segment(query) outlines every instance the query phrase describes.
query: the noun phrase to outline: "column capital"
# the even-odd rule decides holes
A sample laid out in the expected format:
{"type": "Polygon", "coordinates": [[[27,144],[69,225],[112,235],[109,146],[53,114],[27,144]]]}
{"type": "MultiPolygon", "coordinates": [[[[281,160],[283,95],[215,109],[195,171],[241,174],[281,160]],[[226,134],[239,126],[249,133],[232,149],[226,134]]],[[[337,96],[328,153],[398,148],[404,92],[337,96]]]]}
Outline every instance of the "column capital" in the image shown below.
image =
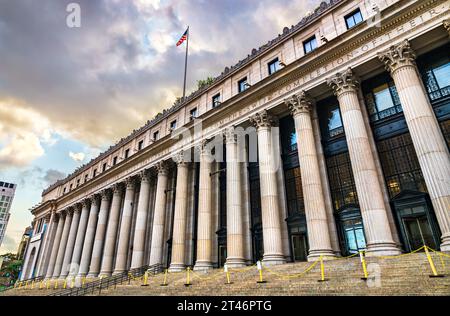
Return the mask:
{"type": "Polygon", "coordinates": [[[89,207],[91,203],[91,198],[93,197],[89,197],[81,201],[81,204],[82,208],[87,208],[89,207]]]}
{"type": "Polygon", "coordinates": [[[450,19],[446,19],[448,20],[444,20],[443,23],[444,27],[447,31],[449,34],[450,36],[450,19]]]}
{"type": "Polygon", "coordinates": [[[146,169],[139,172],[138,176],[141,182],[149,182],[151,177],[150,170],[146,169]]]}
{"type": "Polygon", "coordinates": [[[71,207],[73,207],[73,211],[74,213],[76,212],[80,213],[83,206],[83,204],[85,200],[82,200],[84,201],[78,202],[71,207]]]}
{"type": "Polygon", "coordinates": [[[111,188],[113,192],[113,194],[122,194],[124,190],[124,186],[123,183],[114,183],[111,187],[111,188]]]}
{"type": "Polygon", "coordinates": [[[284,100],[285,104],[289,109],[291,112],[293,116],[297,115],[301,113],[305,113],[310,114],[314,101],[304,90],[303,90],[296,94],[292,95],[291,97],[284,100]]]}
{"type": "Polygon", "coordinates": [[[124,181],[124,185],[125,183],[126,190],[133,190],[135,188],[136,184],[136,178],[133,176],[129,176],[131,177],[127,177],[124,181]]]}
{"type": "Polygon", "coordinates": [[[356,92],[360,83],[354,74],[352,69],[348,68],[345,72],[339,73],[332,77],[327,79],[327,85],[334,90],[334,95],[339,96],[344,93],[349,92],[356,92]]]}
{"type": "Polygon", "coordinates": [[[156,164],[156,168],[159,176],[159,174],[163,175],[167,175],[169,170],[167,162],[163,161],[161,161],[156,164]]]}
{"type": "Polygon", "coordinates": [[[91,205],[99,205],[101,199],[101,195],[99,194],[94,194],[88,198],[90,201],[91,205]]]}
{"type": "Polygon", "coordinates": [[[415,59],[416,59],[416,55],[414,51],[411,47],[409,40],[405,40],[400,43],[392,46],[385,51],[378,53],[378,58],[385,64],[385,68],[392,73],[404,66],[416,66],[415,59]]]}
{"type": "Polygon", "coordinates": [[[269,128],[277,125],[277,121],[273,116],[269,114],[267,110],[263,110],[263,111],[257,113],[253,115],[249,118],[251,124],[257,128],[257,129],[264,128],[269,128]]]}
{"type": "Polygon", "coordinates": [[[237,143],[237,136],[234,130],[235,130],[234,126],[226,128],[223,132],[223,134],[225,141],[226,144],[233,143],[237,143]]]}
{"type": "Polygon", "coordinates": [[[100,190],[99,196],[100,194],[101,200],[109,200],[111,197],[111,190],[109,189],[105,189],[101,191],[100,190]]]}
{"type": "Polygon", "coordinates": [[[188,161],[185,160],[185,153],[183,150],[177,153],[172,157],[173,161],[177,164],[177,167],[186,167],[188,165],[188,161]]]}

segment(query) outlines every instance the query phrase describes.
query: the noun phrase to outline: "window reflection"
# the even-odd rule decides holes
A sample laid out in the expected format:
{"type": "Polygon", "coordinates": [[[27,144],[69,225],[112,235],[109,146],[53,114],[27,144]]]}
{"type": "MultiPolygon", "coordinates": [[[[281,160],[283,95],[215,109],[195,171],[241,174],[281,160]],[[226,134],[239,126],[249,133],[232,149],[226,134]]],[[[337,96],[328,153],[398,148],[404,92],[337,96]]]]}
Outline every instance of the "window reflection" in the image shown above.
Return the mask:
{"type": "Polygon", "coordinates": [[[389,90],[388,84],[384,84],[374,89],[373,92],[377,109],[380,112],[387,109],[394,107],[394,103],[392,99],[392,97],[389,90]]]}
{"type": "Polygon", "coordinates": [[[441,89],[450,86],[450,62],[449,62],[434,69],[433,71],[439,86],[441,89]]]}

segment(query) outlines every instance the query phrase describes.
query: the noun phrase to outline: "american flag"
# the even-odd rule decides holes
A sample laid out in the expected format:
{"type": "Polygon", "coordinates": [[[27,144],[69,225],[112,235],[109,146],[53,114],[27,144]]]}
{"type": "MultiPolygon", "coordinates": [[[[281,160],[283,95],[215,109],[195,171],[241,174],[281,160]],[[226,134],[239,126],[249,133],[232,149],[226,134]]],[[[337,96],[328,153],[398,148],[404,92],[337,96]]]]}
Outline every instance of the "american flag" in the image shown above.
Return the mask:
{"type": "Polygon", "coordinates": [[[177,47],[181,45],[186,39],[187,41],[188,35],[188,29],[187,29],[179,40],[176,45],[177,47]]]}

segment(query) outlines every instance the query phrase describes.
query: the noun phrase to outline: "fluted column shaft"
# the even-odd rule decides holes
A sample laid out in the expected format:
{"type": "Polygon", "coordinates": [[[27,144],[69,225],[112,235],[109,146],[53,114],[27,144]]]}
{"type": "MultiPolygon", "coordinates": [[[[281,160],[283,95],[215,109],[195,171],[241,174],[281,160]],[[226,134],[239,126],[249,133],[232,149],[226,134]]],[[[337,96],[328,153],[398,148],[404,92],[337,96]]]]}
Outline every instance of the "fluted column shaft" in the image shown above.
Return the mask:
{"type": "Polygon", "coordinates": [[[385,64],[393,78],[399,95],[406,121],[430,196],[442,234],[441,239],[441,250],[450,251],[450,156],[448,148],[426,93],[415,63],[415,54],[407,40],[378,55],[385,64]]]}
{"type": "Polygon", "coordinates": [[[371,150],[368,133],[365,128],[364,121],[357,93],[358,82],[349,68],[345,73],[339,73],[334,77],[329,79],[328,83],[334,90],[339,102],[353,173],[366,236],[367,250],[367,255],[397,255],[399,252],[394,243],[383,198],[381,187],[377,173],[374,158],[371,150]]]}
{"type": "Polygon", "coordinates": [[[114,274],[119,274],[126,270],[127,261],[131,227],[132,223],[133,210],[133,206],[135,191],[135,180],[129,177],[126,182],[126,190],[122,216],[121,220],[119,236],[119,241],[117,249],[116,260],[115,265],[114,274]]]}
{"type": "Polygon", "coordinates": [[[136,222],[132,256],[131,269],[142,267],[144,264],[145,241],[146,233],[147,221],[149,209],[150,183],[150,177],[147,171],[143,171],[140,176],[141,180],[140,186],[139,199],[136,218],[136,222]]]}
{"type": "Polygon", "coordinates": [[[188,164],[180,160],[177,164],[177,179],[175,201],[175,206],[174,221],[172,243],[172,250],[171,261],[169,271],[182,271],[185,266],[186,229],[186,223],[188,190],[188,164]]]}
{"type": "Polygon", "coordinates": [[[91,205],[90,209],[88,222],[86,230],[82,253],[80,261],[80,267],[78,273],[78,277],[83,277],[87,275],[89,268],[89,264],[91,260],[93,248],[95,234],[97,225],[100,201],[97,195],[91,198],[91,205]]]}
{"type": "Polygon", "coordinates": [[[272,265],[285,263],[283,252],[281,222],[280,210],[278,198],[277,171],[280,166],[280,159],[277,159],[273,150],[272,137],[271,129],[275,122],[273,118],[265,111],[253,115],[250,119],[257,129],[258,145],[258,155],[260,178],[261,206],[264,251],[263,260],[264,264],[272,265]]]}
{"type": "Polygon", "coordinates": [[[197,270],[206,270],[212,268],[212,242],[211,238],[213,229],[212,224],[212,178],[211,180],[212,164],[211,157],[206,149],[202,145],[200,156],[199,188],[198,207],[197,239],[197,260],[194,269],[197,270]]]}
{"type": "Polygon", "coordinates": [[[308,231],[309,253],[308,259],[313,261],[317,257],[324,256],[327,258],[334,257],[329,233],[325,201],[319,166],[318,154],[316,150],[311,115],[313,101],[309,99],[305,92],[302,92],[285,101],[293,114],[297,138],[298,151],[306,218],[308,231]]]}
{"type": "Polygon", "coordinates": [[[94,243],[92,251],[92,256],[90,260],[90,264],[89,268],[88,277],[96,277],[99,275],[102,256],[104,246],[107,227],[109,211],[111,202],[111,198],[109,190],[105,190],[101,192],[101,196],[100,209],[96,228],[95,233],[94,243]]]}
{"type": "Polygon", "coordinates": [[[69,234],[70,230],[71,223],[73,215],[73,211],[66,211],[66,215],[64,221],[64,225],[60,243],[59,244],[57,258],[55,263],[55,267],[53,273],[53,278],[57,279],[60,275],[64,258],[65,251],[69,234]]]}
{"type": "Polygon", "coordinates": [[[244,247],[242,201],[241,178],[241,168],[239,160],[237,137],[234,133],[234,128],[230,128],[225,131],[226,153],[226,198],[227,244],[227,257],[226,262],[229,267],[238,267],[245,266],[244,247]]]}
{"type": "Polygon", "coordinates": [[[157,188],[155,200],[155,207],[153,223],[152,237],[151,242],[150,261],[149,265],[162,264],[163,249],[164,235],[165,213],[166,199],[166,194],[168,179],[168,172],[166,164],[163,162],[157,165],[158,171],[157,188]]]}
{"type": "Polygon", "coordinates": [[[73,254],[71,261],[69,273],[70,276],[76,276],[78,272],[84,242],[87,226],[89,216],[90,206],[90,201],[83,201],[81,213],[78,227],[76,235],[76,239],[73,254]]]}
{"type": "Polygon", "coordinates": [[[108,221],[102,263],[101,267],[100,276],[110,276],[112,272],[116,242],[122,200],[123,189],[121,184],[116,184],[113,189],[113,195],[112,199],[110,215],[108,221]]]}
{"type": "Polygon", "coordinates": [[[58,220],[56,232],[52,248],[49,262],[46,273],[46,279],[51,278],[53,274],[58,253],[59,246],[61,242],[63,231],[65,221],[65,217],[60,213],[58,216],[58,220]]]}
{"type": "Polygon", "coordinates": [[[70,228],[70,232],[68,238],[62,267],[61,272],[60,278],[64,278],[68,276],[70,267],[71,260],[73,255],[74,248],[76,240],[79,223],[80,219],[81,211],[79,205],[75,206],[75,207],[73,216],[70,228]]]}
{"type": "Polygon", "coordinates": [[[44,234],[44,241],[42,247],[43,250],[41,259],[38,264],[37,275],[40,276],[45,276],[48,268],[50,257],[58,223],[57,222],[57,216],[55,211],[51,211],[49,222],[46,232],[44,234]]]}

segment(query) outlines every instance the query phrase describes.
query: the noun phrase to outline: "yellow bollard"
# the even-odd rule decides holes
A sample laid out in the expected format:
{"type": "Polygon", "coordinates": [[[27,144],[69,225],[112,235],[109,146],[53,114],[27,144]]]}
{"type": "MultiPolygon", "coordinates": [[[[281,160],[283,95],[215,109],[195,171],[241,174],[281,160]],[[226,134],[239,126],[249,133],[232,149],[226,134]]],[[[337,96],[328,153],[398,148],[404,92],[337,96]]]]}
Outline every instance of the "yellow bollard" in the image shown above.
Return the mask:
{"type": "Polygon", "coordinates": [[[224,264],[224,271],[226,274],[227,283],[225,284],[232,284],[232,282],[230,280],[230,273],[228,269],[227,264],[224,264]]]}
{"type": "Polygon", "coordinates": [[[433,274],[428,277],[431,277],[433,278],[438,277],[444,277],[444,275],[442,275],[438,274],[435,266],[430,254],[428,250],[428,246],[425,245],[424,247],[427,258],[431,268],[433,274]]]}
{"type": "Polygon", "coordinates": [[[190,282],[190,267],[187,267],[187,281],[184,285],[187,287],[191,286],[192,284],[190,282]]]}
{"type": "Polygon", "coordinates": [[[143,284],[140,286],[146,286],[150,285],[148,283],[148,272],[147,270],[144,274],[143,280],[143,284]]]}
{"type": "Polygon", "coordinates": [[[47,291],[50,287],[50,280],[47,280],[46,285],[47,291]]]}
{"type": "Polygon", "coordinates": [[[367,280],[368,278],[368,274],[366,265],[365,256],[363,251],[361,251],[359,252],[362,265],[364,275],[365,276],[360,279],[364,280],[367,280]]]}
{"type": "Polygon", "coordinates": [[[167,279],[168,269],[165,269],[163,284],[160,284],[160,286],[165,286],[169,285],[167,283],[167,279]]]}
{"type": "Polygon", "coordinates": [[[327,279],[325,279],[325,272],[323,260],[323,256],[322,255],[319,257],[320,263],[321,275],[321,279],[317,281],[320,282],[325,282],[329,280],[327,279]]]}
{"type": "Polygon", "coordinates": [[[58,280],[55,280],[54,289],[58,289],[58,280]]]}
{"type": "Polygon", "coordinates": [[[82,286],[81,284],[82,288],[84,288],[86,281],[86,277],[82,277],[82,286]]]}
{"type": "Polygon", "coordinates": [[[259,272],[259,280],[256,282],[260,284],[265,283],[267,283],[267,281],[263,280],[263,271],[262,273],[263,268],[261,262],[262,261],[257,261],[257,268],[259,272]]]}
{"type": "Polygon", "coordinates": [[[19,284],[18,288],[21,289],[22,287],[22,282],[19,282],[19,284]]]}
{"type": "Polygon", "coordinates": [[[34,288],[34,281],[35,283],[34,279],[31,283],[31,290],[35,289],[34,288]]]}
{"type": "Polygon", "coordinates": [[[71,280],[71,283],[70,288],[74,288],[75,284],[75,278],[74,276],[71,280]]]}
{"type": "Polygon", "coordinates": [[[67,285],[67,279],[65,279],[63,285],[63,289],[66,289],[67,285]]]}

